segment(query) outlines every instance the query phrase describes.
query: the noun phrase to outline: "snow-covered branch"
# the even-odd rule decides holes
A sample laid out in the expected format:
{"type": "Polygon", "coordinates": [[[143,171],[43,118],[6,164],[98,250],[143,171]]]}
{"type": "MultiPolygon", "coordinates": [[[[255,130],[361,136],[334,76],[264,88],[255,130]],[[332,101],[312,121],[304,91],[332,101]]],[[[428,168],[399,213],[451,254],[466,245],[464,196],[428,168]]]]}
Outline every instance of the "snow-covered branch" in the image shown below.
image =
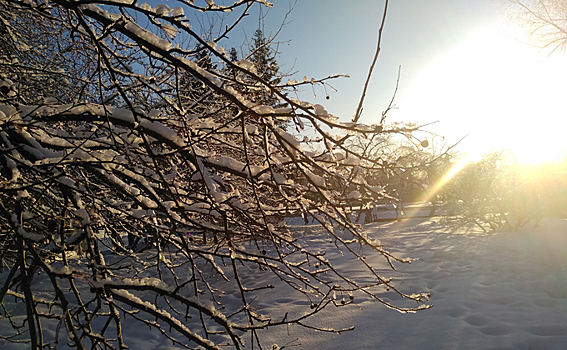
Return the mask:
{"type": "MultiPolygon", "coordinates": [[[[391,255],[379,242],[367,236],[354,219],[352,206],[363,206],[391,196],[385,190],[387,184],[370,184],[366,179],[385,163],[364,150],[348,146],[351,138],[395,134],[410,135],[420,128],[416,124],[368,125],[341,122],[321,105],[291,99],[282,89],[308,84],[323,84],[330,77],[280,85],[262,78],[251,61],[231,61],[220,41],[233,26],[222,29],[216,39],[208,40],[191,27],[188,18],[209,12],[248,11],[251,5],[272,6],[267,1],[236,1],[228,5],[207,1],[205,7],[186,0],[170,4],[142,4],[134,1],[10,0],[0,3],[0,29],[9,34],[0,39],[0,258],[9,271],[0,284],[0,301],[20,290],[26,305],[25,325],[35,349],[64,339],[73,347],[126,348],[129,339],[127,318],[151,328],[178,346],[217,349],[227,344],[232,348],[263,347],[259,329],[294,323],[312,329],[337,332],[345,330],[303,322],[326,307],[350,305],[358,297],[371,298],[401,312],[415,312],[418,308],[399,307],[379,294],[388,289],[403,298],[425,303],[427,294],[406,294],[365,257],[374,253],[384,258],[385,268],[412,261],[391,255]],[[351,277],[317,248],[309,247],[287,222],[299,218],[317,223],[332,245],[367,273],[363,281],[351,277]],[[254,302],[275,286],[282,287],[309,301],[306,312],[300,315],[268,314],[254,302]],[[311,138],[282,128],[288,122],[298,130],[310,125],[325,148],[311,150],[305,143],[311,138]],[[252,98],[263,91],[285,106],[281,107],[252,98]],[[261,283],[253,282],[250,271],[263,275],[261,283]],[[241,341],[245,332],[252,332],[251,345],[241,341]],[[34,282],[50,287],[37,291],[34,282]],[[337,293],[349,296],[339,303],[337,293]],[[54,300],[48,309],[43,300],[54,300]],[[226,295],[239,295],[227,301],[226,295]]],[[[243,13],[234,20],[235,25],[245,18],[243,13]]]]}

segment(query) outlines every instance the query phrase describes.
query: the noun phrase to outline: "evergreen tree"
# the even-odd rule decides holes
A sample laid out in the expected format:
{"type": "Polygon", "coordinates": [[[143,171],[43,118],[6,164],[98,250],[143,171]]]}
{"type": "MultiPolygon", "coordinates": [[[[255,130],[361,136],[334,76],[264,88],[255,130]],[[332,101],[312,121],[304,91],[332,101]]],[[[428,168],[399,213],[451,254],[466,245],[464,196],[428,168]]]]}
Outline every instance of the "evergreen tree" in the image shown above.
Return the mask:
{"type": "Polygon", "coordinates": [[[235,62],[238,61],[238,54],[236,48],[232,47],[230,53],[230,58],[231,62],[235,62]]]}
{"type": "MultiPolygon", "coordinates": [[[[264,105],[276,108],[286,107],[288,104],[281,100],[277,93],[285,95],[284,89],[280,84],[283,77],[276,59],[277,52],[271,45],[272,40],[267,39],[261,26],[255,31],[252,45],[249,47],[250,52],[244,60],[248,61],[252,67],[252,71],[261,81],[245,74],[241,74],[232,68],[229,68],[230,74],[236,84],[236,89],[257,105],[264,105]]],[[[232,48],[229,54],[231,61],[239,65],[238,54],[235,48],[232,48]]],[[[276,120],[276,126],[286,131],[288,122],[287,120],[276,120]]],[[[244,65],[249,67],[249,64],[244,65]]]]}
{"type": "MultiPolygon", "coordinates": [[[[280,85],[282,78],[276,58],[277,53],[270,45],[271,41],[265,37],[263,29],[259,28],[255,31],[253,44],[251,48],[251,53],[250,60],[254,65],[257,75],[272,86],[276,87],[280,85]]],[[[273,91],[268,91],[263,89],[252,94],[252,100],[256,102],[260,102],[273,107],[281,107],[282,105],[281,101],[273,91]]],[[[279,92],[283,91],[280,87],[279,92]]]]}
{"type": "MultiPolygon", "coordinates": [[[[227,68],[237,84],[237,89],[247,96],[251,101],[276,108],[283,107],[287,104],[277,96],[276,92],[285,94],[280,84],[284,75],[281,72],[276,57],[278,53],[271,45],[272,40],[266,37],[263,29],[260,27],[255,30],[252,46],[249,47],[249,53],[242,59],[251,63],[253,68],[252,72],[264,82],[269,84],[270,88],[259,82],[254,78],[239,73],[232,67],[227,68]]],[[[229,58],[232,63],[239,64],[239,59],[237,50],[233,46],[229,53],[229,58]]]]}

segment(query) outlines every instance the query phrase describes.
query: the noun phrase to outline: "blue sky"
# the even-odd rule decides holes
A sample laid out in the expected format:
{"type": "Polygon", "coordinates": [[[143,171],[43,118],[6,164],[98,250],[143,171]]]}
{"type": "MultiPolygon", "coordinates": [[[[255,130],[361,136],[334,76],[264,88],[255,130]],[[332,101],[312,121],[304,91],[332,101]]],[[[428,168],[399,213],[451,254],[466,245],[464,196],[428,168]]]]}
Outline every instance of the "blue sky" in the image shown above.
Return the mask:
{"type": "MultiPolygon", "coordinates": [[[[371,124],[377,122],[390,100],[395,87],[398,67],[402,65],[400,84],[396,100],[397,109],[389,113],[389,120],[425,123],[440,121],[427,129],[447,136],[447,142],[453,142],[467,135],[460,148],[474,157],[491,150],[507,148],[517,153],[521,161],[538,162],[557,157],[567,149],[561,142],[567,118],[564,100],[567,93],[567,62],[564,52],[551,56],[525,43],[528,39],[522,30],[508,19],[510,10],[504,6],[504,0],[390,0],[383,38],[381,54],[368,93],[361,122],[371,124]]],[[[298,96],[305,100],[323,104],[342,120],[348,120],[354,114],[375,49],[384,3],[378,0],[273,0],[274,8],[265,12],[265,31],[272,34],[276,32],[289,8],[294,7],[277,39],[280,43],[278,61],[282,69],[297,71],[296,80],[304,76],[319,78],[338,73],[351,76],[330,82],[339,92],[331,94],[330,100],[325,100],[325,91],[320,87],[315,88],[316,98],[310,88],[298,96]]],[[[225,45],[242,42],[244,35],[251,37],[258,24],[258,12],[253,12],[225,45]]]]}
{"type": "MultiPolygon", "coordinates": [[[[282,46],[281,62],[285,65],[292,63],[299,74],[320,77],[335,73],[349,74],[351,78],[334,82],[333,85],[339,89],[339,93],[332,95],[332,101],[326,102],[335,114],[348,118],[354,112],[375,50],[378,29],[384,5],[383,1],[365,1],[311,0],[297,2],[290,16],[290,22],[281,35],[282,40],[291,39],[289,46],[282,46]]],[[[398,66],[402,65],[402,75],[400,83],[400,95],[404,92],[419,73],[442,53],[446,52],[494,18],[494,13],[497,8],[491,1],[406,1],[390,1],[383,38],[381,55],[374,75],[364,120],[369,123],[379,116],[390,100],[396,81],[398,66]],[[487,7],[480,10],[481,3],[490,4],[492,9],[487,7]]],[[[291,2],[286,0],[274,3],[274,11],[288,8],[282,4],[291,2]]],[[[269,17],[277,19],[277,15],[271,13],[269,17]]]]}

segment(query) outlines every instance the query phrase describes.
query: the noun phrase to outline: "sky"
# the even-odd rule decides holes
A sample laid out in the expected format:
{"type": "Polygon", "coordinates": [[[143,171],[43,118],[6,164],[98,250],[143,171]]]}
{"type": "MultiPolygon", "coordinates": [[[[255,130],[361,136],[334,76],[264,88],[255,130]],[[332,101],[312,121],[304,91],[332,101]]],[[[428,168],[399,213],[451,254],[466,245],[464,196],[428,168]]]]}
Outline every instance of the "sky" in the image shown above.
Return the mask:
{"type": "MultiPolygon", "coordinates": [[[[396,109],[390,112],[387,121],[404,121],[430,124],[426,130],[445,136],[445,142],[451,144],[465,137],[458,146],[461,151],[475,158],[494,149],[508,149],[516,153],[521,162],[537,163],[557,158],[567,151],[562,141],[567,121],[565,98],[567,94],[567,55],[561,52],[550,55],[529,44],[527,34],[510,17],[511,11],[502,0],[402,0],[389,3],[379,60],[373,74],[360,123],[375,124],[390,102],[395,89],[399,66],[402,70],[395,100],[396,109]]],[[[319,78],[334,74],[348,74],[351,78],[342,78],[329,82],[337,91],[319,86],[299,93],[301,99],[325,105],[330,112],[344,121],[351,119],[358,103],[375,49],[385,1],[367,0],[273,0],[274,6],[270,11],[263,10],[266,35],[275,34],[284,20],[286,24],[277,37],[281,70],[295,73],[293,78],[300,79],[304,76],[319,78]],[[330,100],[324,99],[329,92],[330,100]]],[[[250,38],[259,21],[256,12],[246,18],[238,33],[233,34],[232,40],[240,41],[245,34],[250,38]]]]}

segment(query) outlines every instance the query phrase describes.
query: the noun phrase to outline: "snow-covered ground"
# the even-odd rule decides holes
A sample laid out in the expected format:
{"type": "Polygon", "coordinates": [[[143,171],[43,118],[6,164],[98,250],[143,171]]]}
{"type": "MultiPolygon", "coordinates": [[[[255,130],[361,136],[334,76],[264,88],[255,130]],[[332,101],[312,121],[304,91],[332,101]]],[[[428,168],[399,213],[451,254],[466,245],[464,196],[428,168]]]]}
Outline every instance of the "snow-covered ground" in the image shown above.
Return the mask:
{"type": "MultiPolygon", "coordinates": [[[[379,223],[366,225],[366,229],[394,253],[420,259],[409,265],[397,265],[399,270],[390,274],[396,277],[396,285],[405,292],[431,292],[433,308],[413,314],[401,314],[365,298],[353,306],[327,309],[320,319],[337,327],[355,326],[355,330],[338,335],[312,332],[295,326],[284,329],[269,330],[269,336],[281,346],[297,338],[293,344],[301,344],[300,349],[526,349],[567,349],[567,219],[543,219],[538,228],[529,225],[518,232],[485,234],[476,229],[456,231],[437,224],[437,219],[414,219],[402,222],[379,223]]],[[[266,306],[288,308],[301,303],[273,293],[271,300],[264,300],[266,306]]],[[[345,269],[349,261],[337,253],[331,253],[329,259],[345,269]]],[[[326,245],[325,238],[314,238],[309,245],[326,245]]],[[[399,299],[392,293],[391,302],[399,306],[399,299]]]]}
{"type": "MultiPolygon", "coordinates": [[[[354,325],[356,330],[338,335],[314,334],[292,327],[278,332],[270,331],[275,340],[299,338],[300,349],[534,349],[567,349],[567,219],[543,219],[537,229],[530,225],[518,232],[485,234],[477,231],[455,231],[439,225],[432,219],[414,219],[402,222],[372,224],[365,226],[392,251],[401,255],[421,259],[400,267],[395,273],[397,284],[403,291],[431,292],[433,308],[413,314],[401,314],[364,299],[354,307],[329,309],[323,320],[342,326],[354,325]]],[[[274,295],[273,308],[277,305],[278,297],[274,295]]],[[[330,256],[331,260],[341,258],[330,256]]]]}
{"type": "MultiPolygon", "coordinates": [[[[375,223],[366,225],[365,229],[393,252],[403,257],[420,258],[410,264],[397,264],[398,271],[389,271],[381,258],[368,254],[367,259],[383,269],[382,274],[395,277],[395,285],[405,292],[431,292],[433,308],[412,314],[401,314],[361,295],[355,295],[354,303],[345,307],[329,307],[306,323],[311,325],[341,327],[355,326],[354,330],[340,334],[316,332],[297,326],[271,328],[261,333],[267,344],[276,343],[280,346],[288,345],[292,349],[416,349],[424,350],[461,349],[567,349],[567,219],[548,218],[541,221],[538,229],[529,224],[518,232],[485,234],[476,230],[455,230],[437,224],[437,219],[412,219],[401,222],[375,223]]],[[[252,306],[266,312],[284,315],[287,311],[291,315],[304,313],[310,304],[308,300],[294,298],[284,286],[262,291],[252,306]]],[[[133,325],[124,329],[129,336],[131,349],[177,349],[167,340],[139,325],[133,325]]],[[[301,226],[296,222],[295,230],[308,247],[317,247],[322,250],[331,246],[325,234],[320,234],[316,226],[301,226]]],[[[355,276],[362,271],[348,258],[332,249],[327,257],[334,265],[355,276]]],[[[261,273],[255,270],[243,277],[248,283],[263,285],[276,282],[271,275],[261,273]]],[[[394,293],[385,291],[382,295],[384,299],[400,306],[417,306],[403,301],[394,293]]],[[[227,293],[223,297],[228,309],[238,301],[238,296],[227,293]]],[[[30,346],[0,343],[2,349],[24,349],[30,346]]],[[[244,340],[250,344],[250,338],[245,335],[244,340]]]]}

